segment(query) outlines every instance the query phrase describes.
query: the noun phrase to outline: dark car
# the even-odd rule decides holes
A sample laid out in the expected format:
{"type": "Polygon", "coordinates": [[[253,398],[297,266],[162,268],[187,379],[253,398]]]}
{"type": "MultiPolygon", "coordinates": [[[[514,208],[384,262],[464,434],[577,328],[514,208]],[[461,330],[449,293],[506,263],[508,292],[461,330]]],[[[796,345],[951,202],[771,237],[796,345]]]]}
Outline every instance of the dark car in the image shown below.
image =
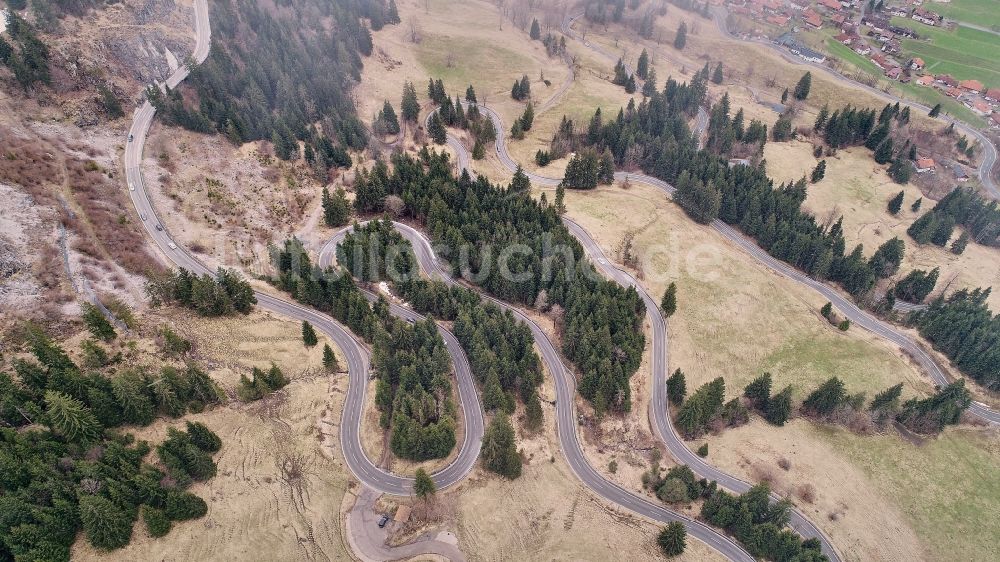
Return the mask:
{"type": "Polygon", "coordinates": [[[383,529],[389,520],[389,516],[386,514],[382,514],[378,522],[378,526],[383,529]]]}
{"type": "Polygon", "coordinates": [[[162,225],[158,224],[157,223],[155,227],[157,231],[163,231],[162,225]]]}

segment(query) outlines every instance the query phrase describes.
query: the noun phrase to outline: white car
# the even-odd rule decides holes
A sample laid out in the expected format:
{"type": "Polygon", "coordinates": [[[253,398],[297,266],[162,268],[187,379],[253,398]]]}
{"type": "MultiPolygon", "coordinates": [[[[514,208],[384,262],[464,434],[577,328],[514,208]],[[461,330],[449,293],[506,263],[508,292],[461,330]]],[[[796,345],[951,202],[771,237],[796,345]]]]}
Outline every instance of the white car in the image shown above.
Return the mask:
{"type": "Polygon", "coordinates": [[[129,190],[131,191],[135,191],[135,187],[134,186],[130,181],[129,186],[129,190]]]}
{"type": "Polygon", "coordinates": [[[176,244],[172,242],[168,242],[168,246],[171,250],[175,250],[177,249],[177,245],[176,244]]]}
{"type": "Polygon", "coordinates": [[[140,214],[140,216],[141,220],[145,222],[147,219],[146,215],[144,214],[140,214]]]}

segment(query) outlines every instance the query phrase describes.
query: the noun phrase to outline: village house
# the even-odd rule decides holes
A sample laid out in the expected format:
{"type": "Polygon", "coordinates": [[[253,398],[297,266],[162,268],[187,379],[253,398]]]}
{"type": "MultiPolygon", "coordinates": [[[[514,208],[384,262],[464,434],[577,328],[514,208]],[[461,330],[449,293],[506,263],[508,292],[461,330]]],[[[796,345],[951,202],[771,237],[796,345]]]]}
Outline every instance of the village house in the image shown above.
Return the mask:
{"type": "Polygon", "coordinates": [[[899,42],[895,40],[891,40],[884,43],[882,47],[883,51],[890,54],[896,54],[900,53],[901,48],[899,42]]]}
{"type": "Polygon", "coordinates": [[[931,86],[934,81],[933,77],[929,75],[925,75],[920,77],[916,80],[916,84],[922,86],[931,86]]]}
{"type": "Polygon", "coordinates": [[[962,90],[956,87],[948,87],[945,91],[946,95],[957,99],[963,94],[962,90]]]}
{"type": "Polygon", "coordinates": [[[860,55],[865,56],[869,55],[871,53],[871,49],[868,44],[864,42],[859,40],[858,44],[855,44],[854,51],[860,55]]]}
{"type": "Polygon", "coordinates": [[[1000,112],[996,113],[991,114],[991,127],[996,128],[1000,128],[1000,112]]]}
{"type": "Polygon", "coordinates": [[[928,157],[923,158],[918,158],[914,165],[915,168],[918,173],[933,172],[935,169],[935,163],[933,159],[928,157]]]}
{"type": "Polygon", "coordinates": [[[922,58],[918,57],[914,57],[911,61],[910,68],[917,71],[924,69],[925,64],[922,58]]]}
{"type": "Polygon", "coordinates": [[[830,10],[837,11],[842,8],[841,3],[837,0],[820,0],[819,4],[830,10]]]}
{"type": "Polygon", "coordinates": [[[791,0],[790,7],[795,10],[803,10],[809,7],[810,3],[808,0],[791,0]]]}
{"type": "Polygon", "coordinates": [[[888,10],[891,15],[901,17],[908,18],[910,15],[909,11],[905,7],[897,6],[898,7],[893,7],[888,10]]]}
{"type": "Polygon", "coordinates": [[[935,76],[935,81],[939,83],[953,88],[958,86],[958,81],[951,76],[947,74],[941,74],[935,76]]]}
{"type": "Polygon", "coordinates": [[[822,17],[817,13],[809,10],[803,13],[803,19],[805,23],[812,27],[819,30],[822,26],[822,17]]]}
{"type": "Polygon", "coordinates": [[[899,80],[903,70],[899,67],[890,67],[885,73],[886,76],[891,79],[895,80],[899,80]]]}
{"type": "Polygon", "coordinates": [[[990,102],[1000,103],[1000,88],[990,88],[983,94],[985,99],[990,102]]]}
{"type": "Polygon", "coordinates": [[[836,40],[841,43],[848,46],[852,44],[853,38],[850,34],[842,33],[835,37],[836,40]]]}
{"type": "Polygon", "coordinates": [[[955,181],[960,182],[966,182],[969,180],[969,176],[964,167],[957,163],[953,163],[952,168],[955,181]]]}
{"type": "Polygon", "coordinates": [[[992,107],[986,101],[977,98],[968,101],[964,104],[978,115],[987,116],[992,113],[992,107]]]}
{"type": "Polygon", "coordinates": [[[787,24],[790,19],[789,16],[782,14],[774,14],[767,17],[766,22],[770,23],[779,27],[783,27],[787,24]]]}
{"type": "Polygon", "coordinates": [[[984,87],[982,83],[977,80],[972,79],[970,80],[963,80],[958,84],[961,88],[978,93],[982,91],[984,87]]]}
{"type": "Polygon", "coordinates": [[[914,20],[930,26],[934,26],[939,22],[940,16],[922,8],[916,8],[911,17],[914,20]]]}
{"type": "Polygon", "coordinates": [[[832,22],[838,26],[843,26],[846,21],[846,15],[841,13],[836,13],[830,17],[831,22],[832,22]]]}

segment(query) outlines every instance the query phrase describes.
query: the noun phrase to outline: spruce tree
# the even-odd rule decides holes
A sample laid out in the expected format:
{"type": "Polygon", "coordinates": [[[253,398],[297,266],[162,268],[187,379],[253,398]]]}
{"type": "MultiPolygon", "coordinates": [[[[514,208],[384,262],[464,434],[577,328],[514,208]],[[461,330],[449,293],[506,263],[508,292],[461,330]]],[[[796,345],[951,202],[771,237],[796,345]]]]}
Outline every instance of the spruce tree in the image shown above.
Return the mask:
{"type": "Polygon", "coordinates": [[[418,468],[416,471],[413,489],[415,496],[426,502],[433,498],[436,493],[437,488],[433,480],[424,468],[418,468]]]}
{"type": "Polygon", "coordinates": [[[436,144],[441,145],[445,144],[447,141],[447,132],[441,119],[437,112],[432,115],[432,116],[428,125],[428,133],[431,138],[436,144]]]}
{"type": "Polygon", "coordinates": [[[482,160],[485,156],[485,147],[482,141],[478,138],[476,138],[472,151],[472,158],[475,160],[482,160]]]}
{"type": "Polygon", "coordinates": [[[472,103],[477,103],[477,99],[475,91],[472,85],[469,85],[466,91],[465,98],[466,101],[472,103]]]}
{"type": "Polygon", "coordinates": [[[44,396],[47,422],[52,429],[69,441],[89,441],[96,438],[101,432],[101,426],[90,410],[80,401],[59,391],[47,390],[44,396]]]}
{"type": "Polygon", "coordinates": [[[940,113],[942,108],[940,103],[937,103],[930,111],[928,115],[931,117],[937,117],[940,113]]]}
{"type": "Polygon", "coordinates": [[[686,393],[686,383],[684,373],[678,368],[667,380],[667,392],[669,401],[673,404],[678,406],[683,403],[686,393]]]}
{"type": "Polygon", "coordinates": [[[506,414],[499,413],[494,416],[486,430],[482,441],[481,458],[485,468],[509,479],[515,479],[520,476],[522,468],[522,460],[516,448],[514,431],[506,414]]]}
{"type": "Polygon", "coordinates": [[[781,98],[781,104],[785,104],[788,98],[789,94],[788,90],[789,89],[785,88],[782,93],[781,98]]]}
{"type": "Polygon", "coordinates": [[[787,420],[791,413],[792,408],[791,401],[791,394],[792,390],[791,386],[786,386],[783,390],[769,399],[768,404],[764,412],[765,419],[770,423],[777,426],[783,426],[787,420]]]}
{"type": "Polygon", "coordinates": [[[891,138],[886,138],[877,148],[874,154],[875,161],[879,164],[885,164],[889,162],[893,159],[893,142],[891,138]]]}
{"type": "Polygon", "coordinates": [[[766,372],[752,381],[744,388],[744,396],[748,398],[752,407],[761,409],[765,409],[770,400],[772,378],[770,373],[766,372]]]}
{"type": "Polygon", "coordinates": [[[803,410],[813,415],[824,416],[831,414],[835,409],[847,400],[847,394],[845,390],[843,382],[837,377],[832,377],[824,383],[807,397],[802,405],[803,410]]]}
{"type": "Polygon", "coordinates": [[[832,303],[828,301],[820,310],[821,314],[824,318],[829,319],[832,312],[832,303]]]}
{"type": "Polygon", "coordinates": [[[543,419],[543,413],[540,400],[537,391],[532,390],[530,395],[525,402],[525,425],[528,430],[533,431],[537,431],[542,427],[543,419]]]}
{"type": "Polygon", "coordinates": [[[629,75],[625,83],[624,87],[626,93],[631,94],[636,93],[637,86],[634,75],[629,75]]]}
{"type": "Polygon", "coordinates": [[[530,131],[533,125],[534,113],[533,104],[529,101],[520,119],[521,127],[523,131],[530,131]]]}
{"type": "Polygon", "coordinates": [[[655,69],[650,69],[646,78],[641,92],[644,97],[651,98],[657,94],[656,77],[655,69]]]}
{"type": "Polygon", "coordinates": [[[686,545],[686,531],[683,523],[674,521],[667,524],[661,531],[657,538],[657,542],[661,550],[665,556],[670,557],[678,556],[684,552],[686,545]]]}
{"type": "Polygon", "coordinates": [[[380,124],[382,129],[386,134],[395,135],[400,132],[400,126],[395,112],[392,106],[388,100],[385,100],[382,110],[379,112],[377,120],[380,124]]]}
{"type": "Polygon", "coordinates": [[[101,311],[98,307],[88,302],[84,302],[80,304],[83,312],[82,318],[88,329],[94,337],[103,341],[111,341],[117,336],[114,327],[101,311]]]}
{"type": "Polygon", "coordinates": [[[539,23],[537,19],[533,19],[531,25],[530,29],[529,36],[531,40],[539,40],[541,36],[540,33],[540,27],[539,23]]]}
{"type": "Polygon", "coordinates": [[[683,50],[686,44],[687,28],[687,24],[683,21],[679,24],[674,41],[674,47],[679,50],[683,50]]]}
{"type": "Polygon", "coordinates": [[[312,347],[318,344],[318,339],[314,329],[312,325],[307,321],[302,321],[302,337],[305,347],[312,347]]]}
{"type": "Polygon", "coordinates": [[[820,181],[824,178],[825,174],[826,167],[826,163],[825,158],[824,160],[820,160],[816,167],[813,170],[811,174],[811,183],[816,183],[820,181]]]}
{"type": "Polygon", "coordinates": [[[906,184],[912,176],[913,167],[909,160],[900,153],[893,161],[888,170],[887,170],[892,180],[898,184],[906,184]]]}
{"type": "Polygon", "coordinates": [[[325,343],[323,350],[323,357],[322,361],[325,369],[331,373],[339,371],[339,363],[334,352],[328,343],[325,343]]]}
{"type": "Polygon", "coordinates": [[[950,249],[953,254],[959,255],[963,253],[968,243],[969,239],[969,235],[964,231],[952,244],[950,249]]]}
{"type": "Polygon", "coordinates": [[[81,495],[78,503],[80,522],[91,545],[100,549],[107,550],[122,548],[130,542],[133,524],[133,517],[124,509],[105,497],[98,495],[81,495]]]}
{"type": "Polygon", "coordinates": [[[807,71],[800,79],[795,88],[793,94],[796,100],[805,100],[809,95],[811,87],[811,72],[807,71]]]}
{"type": "Polygon", "coordinates": [[[649,70],[649,56],[646,49],[643,49],[637,61],[636,69],[636,73],[640,78],[645,79],[647,78],[649,70]]]}
{"type": "Polygon", "coordinates": [[[350,214],[350,204],[346,197],[345,191],[341,188],[337,189],[334,195],[330,195],[328,188],[324,187],[322,198],[322,204],[325,224],[329,227],[338,227],[347,224],[350,214]]]}
{"type": "Polygon", "coordinates": [[[916,212],[920,210],[922,202],[922,197],[919,197],[911,206],[911,210],[912,212],[916,212]]]}
{"type": "Polygon", "coordinates": [[[890,214],[895,215],[900,211],[903,201],[905,192],[901,191],[891,199],[888,203],[887,208],[890,214]]]}
{"type": "Polygon", "coordinates": [[[411,82],[405,82],[401,104],[401,112],[403,120],[408,122],[415,123],[419,118],[420,106],[414,86],[411,82]]]}
{"type": "Polygon", "coordinates": [[[677,289],[675,282],[671,282],[663,295],[661,302],[661,309],[666,317],[670,317],[676,312],[677,304],[677,297],[676,293],[677,289]]]}
{"type": "Polygon", "coordinates": [[[717,84],[721,84],[724,78],[723,73],[722,63],[720,61],[715,69],[711,79],[713,83],[717,84]]]}

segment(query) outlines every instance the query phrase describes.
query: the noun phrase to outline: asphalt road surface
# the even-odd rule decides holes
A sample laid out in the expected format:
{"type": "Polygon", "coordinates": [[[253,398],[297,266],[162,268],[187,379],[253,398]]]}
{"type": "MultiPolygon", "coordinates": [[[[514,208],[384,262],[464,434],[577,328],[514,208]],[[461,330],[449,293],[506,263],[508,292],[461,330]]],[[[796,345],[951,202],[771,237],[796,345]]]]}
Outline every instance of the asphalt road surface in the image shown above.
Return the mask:
{"type": "MultiPolygon", "coordinates": [[[[575,407],[575,378],[571,370],[566,367],[558,351],[539,326],[517,308],[481,292],[483,298],[510,312],[530,328],[547,370],[553,377],[556,389],[556,408],[558,436],[563,453],[571,469],[584,484],[608,501],[639,514],[661,522],[679,521],[683,523],[690,534],[717,550],[731,560],[754,560],[739,544],[711,527],[652,502],[641,496],[633,493],[606,479],[589,464],[582,449],[576,429],[578,425],[575,407]]],[[[456,283],[438,260],[430,242],[423,233],[405,224],[396,222],[394,226],[410,243],[422,270],[450,284],[456,283]]],[[[351,226],[337,232],[326,244],[321,251],[319,262],[323,267],[332,263],[336,247],[351,226]]]]}

